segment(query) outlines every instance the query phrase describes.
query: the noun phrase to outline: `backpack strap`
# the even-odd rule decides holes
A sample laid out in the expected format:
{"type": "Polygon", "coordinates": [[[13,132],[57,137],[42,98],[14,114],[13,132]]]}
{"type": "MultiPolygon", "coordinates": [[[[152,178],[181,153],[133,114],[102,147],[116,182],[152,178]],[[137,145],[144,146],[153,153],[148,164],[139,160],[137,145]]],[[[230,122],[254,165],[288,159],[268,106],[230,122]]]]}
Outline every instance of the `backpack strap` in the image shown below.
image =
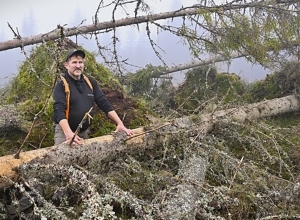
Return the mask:
{"type": "Polygon", "coordinates": [[[65,90],[66,98],[66,112],[65,112],[67,120],[68,120],[69,116],[70,100],[70,92],[69,85],[64,76],[60,75],[61,80],[63,81],[65,90]]]}
{"type": "Polygon", "coordinates": [[[93,87],[88,77],[84,75],[83,76],[84,80],[85,80],[93,92],[93,87]]]}
{"type": "MultiPolygon", "coordinates": [[[[66,113],[66,118],[68,121],[69,116],[70,106],[70,92],[69,85],[67,81],[63,75],[60,75],[60,77],[63,82],[65,90],[66,98],[66,110],[65,115],[66,113]]],[[[84,80],[85,80],[93,92],[93,87],[88,77],[84,75],[83,76],[84,80]]]]}

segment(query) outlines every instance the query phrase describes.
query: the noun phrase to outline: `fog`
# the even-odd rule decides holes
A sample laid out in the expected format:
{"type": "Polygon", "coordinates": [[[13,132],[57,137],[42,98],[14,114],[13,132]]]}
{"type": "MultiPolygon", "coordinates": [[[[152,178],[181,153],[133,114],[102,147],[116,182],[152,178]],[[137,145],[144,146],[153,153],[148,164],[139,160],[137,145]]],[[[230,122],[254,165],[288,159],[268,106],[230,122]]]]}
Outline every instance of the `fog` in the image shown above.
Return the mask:
{"type": "MultiPolygon", "coordinates": [[[[100,0],[89,0],[88,3],[77,0],[67,0],[61,1],[55,0],[51,1],[29,0],[25,1],[11,0],[1,4],[0,11],[1,15],[0,20],[0,41],[10,40],[15,38],[14,34],[9,25],[13,28],[14,31],[25,37],[48,32],[54,29],[59,25],[65,25],[65,27],[71,27],[76,26],[83,22],[83,25],[92,23],[97,8],[100,0]]],[[[155,54],[150,44],[142,24],[139,30],[134,26],[119,28],[118,33],[119,40],[118,49],[120,56],[135,66],[143,67],[148,64],[157,65],[164,65],[161,61],[155,54]]],[[[188,62],[192,59],[186,46],[183,46],[179,39],[168,33],[162,33],[156,35],[156,29],[152,29],[152,36],[154,41],[160,46],[159,51],[165,63],[169,66],[188,62]]],[[[19,48],[4,51],[0,51],[0,64],[2,68],[0,70],[0,86],[7,84],[11,79],[17,75],[19,67],[26,58],[19,48]]],[[[258,79],[262,79],[269,72],[258,65],[253,65],[242,58],[231,61],[233,62],[229,65],[220,63],[217,66],[219,71],[229,72],[239,74],[246,82],[252,82],[258,79]]],[[[149,0],[155,13],[177,9],[182,5],[191,5],[199,2],[196,0],[149,0]]],[[[95,40],[87,40],[83,38],[79,38],[79,44],[89,51],[93,52],[97,52],[97,46],[95,40]]],[[[111,20],[111,9],[108,8],[97,15],[100,21],[107,21],[111,20]]],[[[184,78],[184,72],[172,74],[175,83],[180,83],[184,78]]],[[[100,41],[105,45],[110,39],[111,35],[103,36],[100,41]]],[[[116,19],[126,16],[125,10],[119,10],[116,19]]],[[[25,51],[29,52],[32,46],[26,46],[25,51]]],[[[99,56],[96,61],[103,62],[99,56]]],[[[127,8],[128,13],[134,10],[127,8]]],[[[136,71],[133,67],[131,71],[136,71]]]]}

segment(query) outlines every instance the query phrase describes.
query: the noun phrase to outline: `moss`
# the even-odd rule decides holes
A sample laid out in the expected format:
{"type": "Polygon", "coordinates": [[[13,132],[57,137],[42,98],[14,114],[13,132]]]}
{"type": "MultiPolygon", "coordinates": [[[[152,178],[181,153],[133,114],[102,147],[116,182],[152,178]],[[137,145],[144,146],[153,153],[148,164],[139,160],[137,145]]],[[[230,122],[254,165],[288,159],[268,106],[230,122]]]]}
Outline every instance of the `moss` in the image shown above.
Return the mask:
{"type": "Polygon", "coordinates": [[[20,147],[23,140],[26,136],[27,135],[23,132],[18,130],[11,130],[8,132],[1,132],[0,135],[0,156],[10,155],[11,154],[15,154],[18,150],[20,147]]]}
{"type": "Polygon", "coordinates": [[[102,112],[98,112],[93,118],[93,122],[91,128],[91,133],[92,133],[91,137],[95,137],[104,135],[109,134],[113,131],[114,131],[116,127],[114,123],[103,113],[102,112]]]}
{"type": "Polygon", "coordinates": [[[232,207],[229,209],[231,213],[235,216],[239,216],[240,219],[251,219],[255,216],[259,209],[256,199],[255,193],[258,190],[254,190],[252,185],[245,185],[247,186],[239,185],[235,185],[231,191],[230,190],[229,196],[238,199],[238,204],[236,207],[232,207]],[[246,186],[249,190],[247,193],[245,189],[246,186]],[[251,192],[250,194],[249,191],[251,192]]]}
{"type": "Polygon", "coordinates": [[[163,170],[156,172],[151,171],[144,168],[139,172],[135,173],[131,173],[120,175],[120,172],[119,175],[110,176],[110,180],[114,182],[120,188],[125,191],[128,191],[137,197],[137,198],[150,201],[155,197],[158,192],[166,188],[169,184],[169,180],[172,175],[170,172],[164,171],[163,170]]]}

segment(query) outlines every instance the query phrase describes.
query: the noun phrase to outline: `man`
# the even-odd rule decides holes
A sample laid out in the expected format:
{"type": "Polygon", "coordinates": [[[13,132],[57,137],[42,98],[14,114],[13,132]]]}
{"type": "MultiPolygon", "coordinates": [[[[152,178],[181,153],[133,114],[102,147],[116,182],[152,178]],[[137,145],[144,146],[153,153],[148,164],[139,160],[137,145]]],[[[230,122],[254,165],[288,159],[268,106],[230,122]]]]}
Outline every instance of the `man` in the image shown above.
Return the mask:
{"type": "MultiPolygon", "coordinates": [[[[89,83],[84,79],[83,74],[85,53],[81,50],[72,50],[67,53],[64,65],[68,72],[63,75],[69,86],[70,91],[69,110],[69,117],[66,116],[66,109],[67,103],[64,85],[62,81],[57,84],[54,89],[54,120],[55,126],[54,141],[56,146],[66,141],[70,142],[73,138],[76,130],[87,112],[90,110],[94,102],[104,112],[105,112],[110,119],[116,123],[116,131],[124,131],[128,136],[133,134],[132,130],[126,128],[121,120],[113,108],[111,104],[106,98],[95,80],[89,76],[88,78],[92,88],[88,85],[89,83]]],[[[83,138],[88,138],[88,129],[90,125],[90,120],[85,120],[80,129],[79,133],[75,137],[72,143],[81,145],[83,138]]]]}

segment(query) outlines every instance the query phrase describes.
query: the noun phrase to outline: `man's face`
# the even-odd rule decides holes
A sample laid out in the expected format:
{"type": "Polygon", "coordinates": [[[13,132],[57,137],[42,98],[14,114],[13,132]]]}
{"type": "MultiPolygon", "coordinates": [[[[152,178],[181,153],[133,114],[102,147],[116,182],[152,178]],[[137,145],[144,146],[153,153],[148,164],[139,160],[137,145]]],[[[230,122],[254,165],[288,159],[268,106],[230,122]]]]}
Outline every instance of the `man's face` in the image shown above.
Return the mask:
{"type": "Polygon", "coordinates": [[[75,56],[70,57],[68,61],[64,63],[65,68],[68,70],[69,75],[73,78],[77,80],[81,78],[80,77],[83,71],[84,67],[84,62],[82,57],[77,55],[73,55],[75,56]]]}

